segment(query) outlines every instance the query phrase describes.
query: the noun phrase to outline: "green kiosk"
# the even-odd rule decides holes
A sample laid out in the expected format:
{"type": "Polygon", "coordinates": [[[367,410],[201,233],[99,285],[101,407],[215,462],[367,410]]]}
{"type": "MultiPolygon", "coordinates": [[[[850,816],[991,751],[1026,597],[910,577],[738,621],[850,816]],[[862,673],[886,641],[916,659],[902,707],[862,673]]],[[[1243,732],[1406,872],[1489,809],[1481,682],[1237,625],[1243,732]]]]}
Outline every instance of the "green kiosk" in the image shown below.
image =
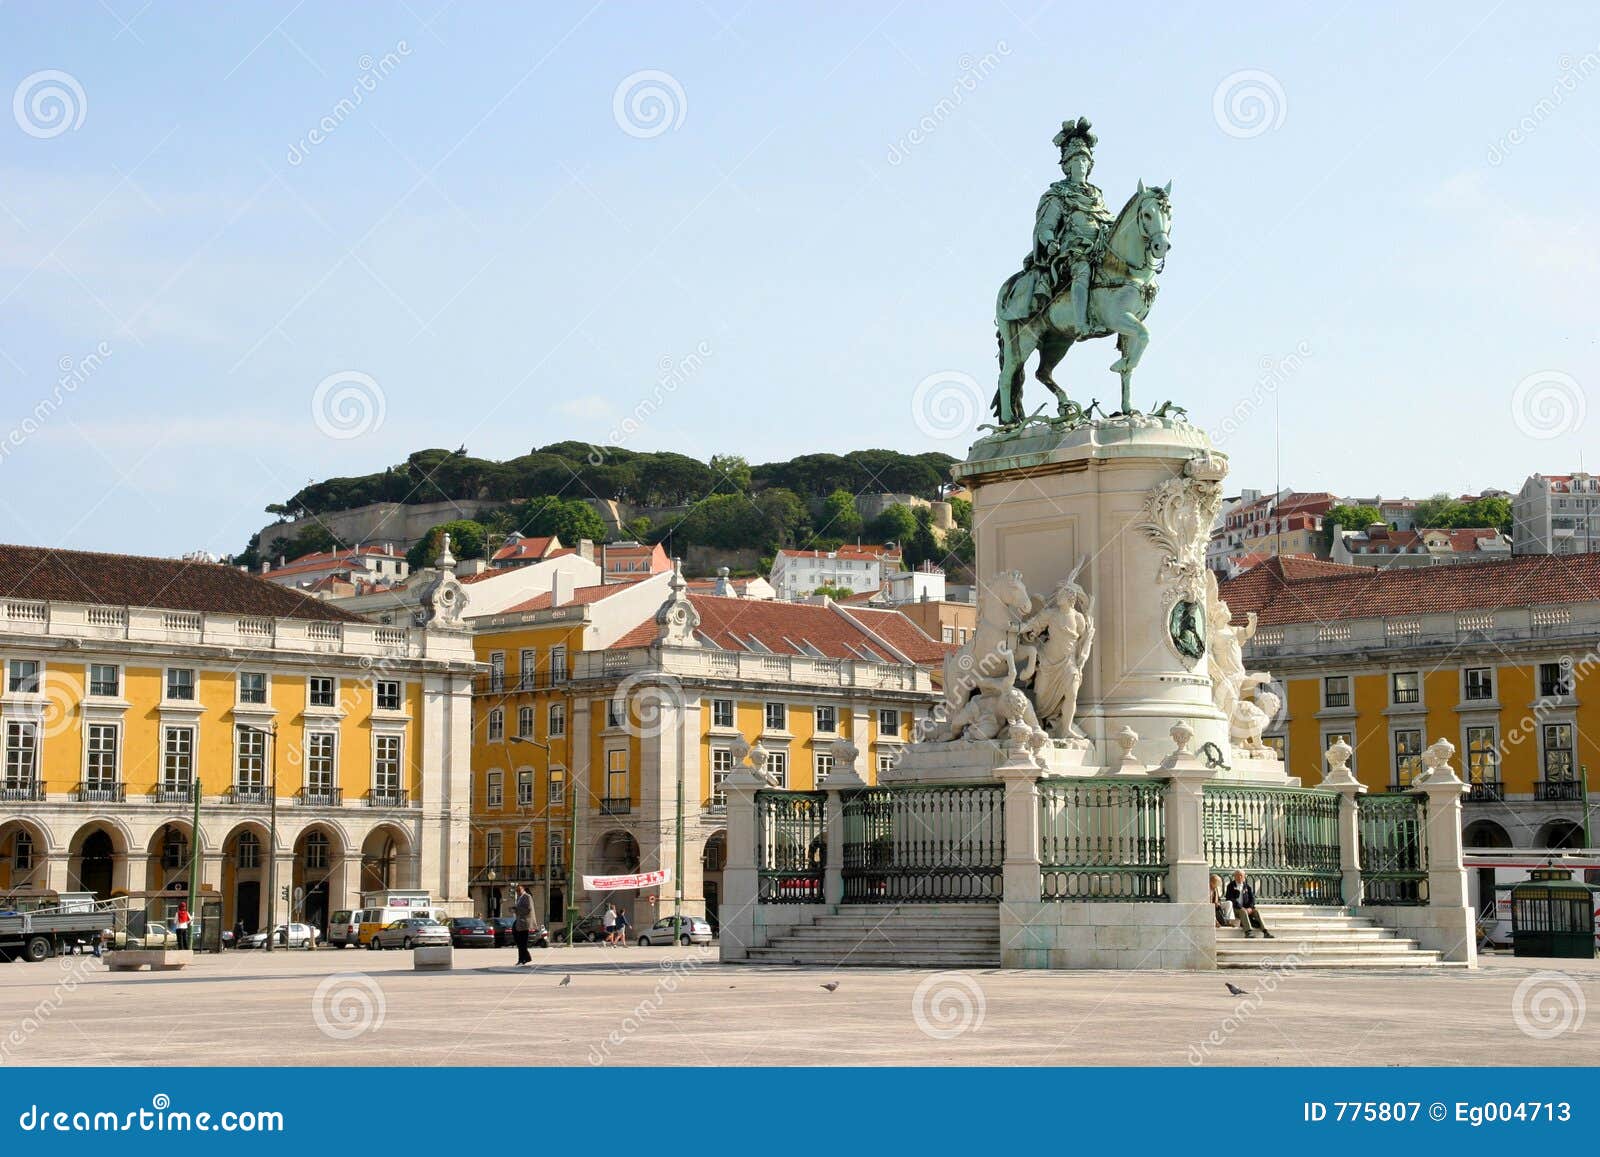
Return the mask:
{"type": "Polygon", "coordinates": [[[1596,954],[1595,895],[1600,887],[1573,879],[1572,869],[1548,867],[1531,870],[1528,881],[1508,885],[1512,918],[1514,955],[1520,957],[1594,958],[1596,954]]]}

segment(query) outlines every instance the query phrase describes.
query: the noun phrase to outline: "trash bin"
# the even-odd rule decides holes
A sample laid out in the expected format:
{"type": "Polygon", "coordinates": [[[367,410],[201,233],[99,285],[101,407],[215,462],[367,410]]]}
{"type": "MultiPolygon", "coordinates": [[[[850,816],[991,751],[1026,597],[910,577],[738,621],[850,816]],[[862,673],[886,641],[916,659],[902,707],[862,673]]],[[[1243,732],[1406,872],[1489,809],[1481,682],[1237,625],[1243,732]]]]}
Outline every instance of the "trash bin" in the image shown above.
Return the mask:
{"type": "Polygon", "coordinates": [[[1515,956],[1593,959],[1596,954],[1595,925],[1595,894],[1600,888],[1574,879],[1571,868],[1542,868],[1531,871],[1529,880],[1509,886],[1515,956]]]}

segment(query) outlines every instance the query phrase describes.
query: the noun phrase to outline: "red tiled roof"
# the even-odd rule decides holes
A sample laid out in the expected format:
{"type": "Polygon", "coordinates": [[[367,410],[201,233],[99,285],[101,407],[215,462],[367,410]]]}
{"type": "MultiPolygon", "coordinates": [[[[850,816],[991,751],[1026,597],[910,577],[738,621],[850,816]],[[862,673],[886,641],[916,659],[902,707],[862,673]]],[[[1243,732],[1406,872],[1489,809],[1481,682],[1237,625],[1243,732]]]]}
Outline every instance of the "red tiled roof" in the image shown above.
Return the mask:
{"type": "Polygon", "coordinates": [[[814,654],[804,648],[808,645],[828,658],[857,659],[891,663],[902,661],[871,639],[854,620],[826,605],[692,595],[690,599],[701,618],[699,633],[719,648],[760,653],[761,648],[781,655],[814,654]],[[759,642],[760,648],[747,643],[751,638],[759,642]]]}
{"type": "MultiPolygon", "coordinates": [[[[635,581],[616,581],[606,584],[574,588],[571,597],[561,606],[591,605],[633,586],[635,581]]],[[[553,607],[553,593],[547,591],[503,610],[499,614],[509,614],[549,609],[553,607]]]]}
{"type": "Polygon", "coordinates": [[[1340,619],[1490,609],[1600,600],[1600,553],[1567,556],[1539,555],[1429,567],[1381,569],[1274,559],[1220,585],[1221,594],[1238,622],[1255,611],[1262,625],[1332,621],[1340,619]]]}
{"type": "Polygon", "coordinates": [[[902,557],[901,548],[884,545],[867,544],[859,546],[843,546],[834,551],[802,549],[783,549],[777,552],[780,556],[792,558],[832,558],[852,560],[894,560],[902,557]]]}
{"type": "Polygon", "coordinates": [[[358,616],[297,591],[223,564],[0,544],[0,597],[74,602],[118,606],[348,622],[365,621],[358,616]]]}
{"type": "Polygon", "coordinates": [[[946,655],[957,648],[956,644],[947,644],[928,635],[921,626],[898,610],[848,606],[844,612],[919,665],[942,664],[946,655]]]}
{"type": "Polygon", "coordinates": [[[551,544],[556,541],[553,536],[535,536],[522,538],[499,549],[493,556],[493,561],[533,559],[544,559],[551,548],[551,544]]]}

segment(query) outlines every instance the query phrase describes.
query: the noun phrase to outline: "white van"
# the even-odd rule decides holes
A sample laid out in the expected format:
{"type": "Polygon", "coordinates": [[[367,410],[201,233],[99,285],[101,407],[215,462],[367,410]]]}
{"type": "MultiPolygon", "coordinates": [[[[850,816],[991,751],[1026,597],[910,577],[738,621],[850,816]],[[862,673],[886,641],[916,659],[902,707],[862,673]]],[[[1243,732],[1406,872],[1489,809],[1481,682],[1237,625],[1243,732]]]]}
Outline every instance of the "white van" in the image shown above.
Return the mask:
{"type": "MultiPolygon", "coordinates": [[[[351,913],[345,940],[341,942],[369,948],[372,937],[379,929],[397,920],[412,918],[432,918],[442,922],[448,917],[442,908],[409,905],[400,907],[379,907],[362,909],[351,913]]],[[[330,939],[333,934],[330,927],[330,939]]]]}

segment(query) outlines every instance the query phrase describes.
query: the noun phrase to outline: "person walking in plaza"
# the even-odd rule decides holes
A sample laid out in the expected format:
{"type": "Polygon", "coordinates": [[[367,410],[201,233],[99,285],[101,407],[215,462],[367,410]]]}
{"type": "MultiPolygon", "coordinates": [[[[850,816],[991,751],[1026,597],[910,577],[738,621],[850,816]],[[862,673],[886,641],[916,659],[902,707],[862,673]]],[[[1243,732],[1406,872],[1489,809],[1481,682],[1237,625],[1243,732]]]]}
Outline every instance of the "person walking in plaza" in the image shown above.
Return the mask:
{"type": "Polygon", "coordinates": [[[533,910],[533,901],[525,886],[520,883],[516,886],[516,894],[514,902],[513,940],[518,952],[517,966],[531,965],[532,959],[529,949],[529,935],[533,910]]]}
{"type": "Polygon", "coordinates": [[[615,911],[615,944],[625,947],[627,943],[626,938],[627,934],[628,922],[625,912],[618,906],[615,911]]]}
{"type": "Polygon", "coordinates": [[[1226,891],[1225,898],[1232,903],[1234,909],[1238,916],[1238,926],[1243,931],[1246,938],[1252,937],[1252,922],[1261,932],[1264,938],[1274,938],[1272,933],[1267,929],[1257,908],[1253,887],[1244,870],[1235,870],[1226,891]]]}
{"type": "Polygon", "coordinates": [[[174,919],[178,949],[187,950],[190,946],[190,937],[191,917],[185,901],[180,901],[178,909],[174,919]]]}
{"type": "Polygon", "coordinates": [[[608,903],[602,916],[603,934],[603,944],[607,946],[614,944],[617,910],[614,904],[608,903]]]}

